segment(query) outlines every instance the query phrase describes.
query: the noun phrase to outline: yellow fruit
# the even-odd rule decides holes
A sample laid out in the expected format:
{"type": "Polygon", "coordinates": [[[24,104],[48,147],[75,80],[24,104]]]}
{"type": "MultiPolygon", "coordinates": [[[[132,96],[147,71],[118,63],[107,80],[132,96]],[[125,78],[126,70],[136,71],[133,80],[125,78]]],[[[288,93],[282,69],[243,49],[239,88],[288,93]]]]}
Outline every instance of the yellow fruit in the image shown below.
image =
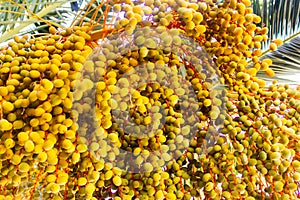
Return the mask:
{"type": "Polygon", "coordinates": [[[15,145],[15,141],[13,139],[9,138],[10,139],[6,139],[4,142],[5,147],[8,149],[13,148],[15,145]]]}
{"type": "Polygon", "coordinates": [[[7,111],[5,112],[10,112],[14,110],[14,106],[11,102],[5,101],[2,103],[2,106],[3,110],[7,111]]]}
{"type": "Polygon", "coordinates": [[[38,117],[44,114],[45,112],[45,110],[44,109],[39,107],[40,108],[37,108],[35,109],[33,114],[35,114],[33,115],[38,117]]]}
{"type": "Polygon", "coordinates": [[[243,43],[246,45],[249,45],[252,41],[252,37],[250,35],[246,35],[243,39],[243,43]]]}
{"type": "Polygon", "coordinates": [[[72,107],[72,100],[70,98],[66,98],[63,100],[63,104],[66,109],[71,109],[72,107]]]}
{"type": "Polygon", "coordinates": [[[85,186],[85,190],[86,194],[91,195],[93,194],[96,188],[94,184],[93,183],[89,183],[85,186]]]}
{"type": "Polygon", "coordinates": [[[0,96],[4,97],[8,95],[8,89],[6,87],[2,86],[0,86],[0,96]]]}
{"type": "Polygon", "coordinates": [[[119,22],[122,26],[126,26],[129,22],[130,21],[126,18],[123,19],[119,21],[121,22],[119,22]]]}
{"type": "Polygon", "coordinates": [[[121,6],[120,4],[115,4],[113,7],[113,11],[116,12],[120,12],[122,7],[121,6]]]}
{"type": "Polygon", "coordinates": [[[268,68],[268,70],[267,68],[265,72],[269,77],[273,77],[275,74],[275,73],[272,69],[268,68]]]}
{"type": "Polygon", "coordinates": [[[282,158],[281,157],[281,153],[277,152],[272,152],[270,155],[270,159],[274,160],[282,158]]]}
{"type": "Polygon", "coordinates": [[[24,162],[21,162],[19,166],[19,171],[22,172],[28,172],[30,168],[29,164],[24,162]]]}
{"type": "Polygon", "coordinates": [[[277,47],[282,45],[283,43],[284,42],[280,39],[276,39],[272,41],[277,45],[277,47]]]}
{"type": "Polygon", "coordinates": [[[39,71],[35,70],[32,70],[29,72],[29,76],[32,78],[40,78],[41,75],[39,71]]]}
{"type": "Polygon", "coordinates": [[[73,152],[72,157],[71,159],[73,164],[75,164],[80,161],[80,153],[73,152]]]}
{"type": "Polygon", "coordinates": [[[47,159],[47,153],[46,152],[42,152],[40,153],[39,153],[37,157],[38,161],[42,163],[46,161],[47,159]]]}
{"type": "Polygon", "coordinates": [[[166,198],[168,200],[176,200],[177,198],[175,194],[173,193],[167,193],[166,198]]]}
{"type": "Polygon", "coordinates": [[[213,190],[214,186],[215,185],[211,182],[207,182],[209,183],[206,183],[205,187],[205,191],[209,192],[209,191],[213,190]]]}
{"type": "Polygon", "coordinates": [[[283,190],[284,184],[280,181],[275,181],[274,183],[274,187],[276,192],[281,192],[283,190]]]}
{"type": "Polygon", "coordinates": [[[13,125],[5,119],[0,119],[0,130],[5,131],[7,131],[12,129],[13,125]]]}
{"type": "Polygon", "coordinates": [[[84,46],[84,44],[80,42],[76,42],[74,46],[75,48],[75,49],[79,50],[83,50],[84,46]]]}
{"type": "Polygon", "coordinates": [[[252,82],[250,88],[253,92],[255,92],[259,90],[259,84],[255,82],[252,82]]]}
{"type": "Polygon", "coordinates": [[[120,176],[114,176],[112,180],[114,184],[114,185],[119,186],[122,184],[122,180],[120,176]]]}
{"type": "Polygon", "coordinates": [[[293,167],[297,169],[299,169],[300,167],[300,161],[296,160],[295,159],[292,163],[293,167]]]}
{"type": "Polygon", "coordinates": [[[272,60],[270,59],[264,59],[261,61],[267,63],[268,66],[272,65],[272,60]]]}
{"type": "Polygon", "coordinates": [[[55,79],[53,83],[54,85],[54,87],[59,88],[63,87],[65,83],[64,82],[62,79],[55,79]]]}
{"type": "Polygon", "coordinates": [[[145,125],[147,125],[151,124],[151,117],[150,116],[146,116],[143,121],[145,125]]]}
{"type": "Polygon", "coordinates": [[[11,159],[12,164],[17,165],[21,162],[22,158],[20,155],[14,154],[12,158],[11,159]]]}
{"type": "Polygon", "coordinates": [[[86,185],[87,181],[88,180],[84,177],[80,177],[79,179],[78,177],[78,184],[79,186],[83,186],[86,185]]]}
{"type": "Polygon", "coordinates": [[[67,70],[60,70],[57,74],[57,75],[59,79],[63,79],[67,78],[69,74],[67,70]]]}
{"type": "Polygon", "coordinates": [[[5,145],[0,145],[0,155],[5,153],[6,152],[6,148],[5,145]]]}
{"type": "Polygon", "coordinates": [[[203,105],[206,107],[212,106],[211,105],[212,103],[210,99],[206,99],[203,101],[203,105]]]}
{"type": "Polygon", "coordinates": [[[78,152],[83,153],[87,151],[88,149],[86,145],[84,144],[78,144],[76,148],[78,152]]]}
{"type": "MultiPolygon", "coordinates": [[[[21,177],[17,175],[14,175],[12,178],[12,180],[14,184],[15,186],[16,184],[16,186],[20,184],[21,180],[21,177]]],[[[18,199],[17,195],[16,197],[15,195],[16,199],[18,199]]],[[[21,199],[20,197],[19,199],[21,199]]]]}
{"type": "Polygon", "coordinates": [[[108,171],[104,174],[105,180],[110,180],[112,178],[113,174],[113,172],[109,170],[110,171],[108,171]]]}
{"type": "Polygon", "coordinates": [[[210,181],[212,177],[210,173],[207,173],[203,175],[202,179],[205,183],[206,182],[210,181]]]}
{"type": "Polygon", "coordinates": [[[106,88],[106,83],[101,81],[99,82],[97,82],[97,87],[96,85],[97,90],[102,91],[106,88]]]}
{"type": "Polygon", "coordinates": [[[195,28],[196,32],[200,34],[202,34],[206,32],[206,27],[203,25],[197,25],[195,28]]]}
{"type": "Polygon", "coordinates": [[[70,63],[72,60],[72,54],[68,53],[62,56],[62,60],[67,63],[70,63]]]}
{"type": "Polygon", "coordinates": [[[69,148],[73,147],[73,143],[68,139],[64,139],[66,140],[63,140],[62,144],[62,148],[67,149],[71,149],[69,148]]]}
{"type": "Polygon", "coordinates": [[[49,33],[53,34],[54,36],[57,31],[55,27],[51,26],[49,28],[49,33]]]}
{"type": "Polygon", "coordinates": [[[270,45],[269,49],[272,51],[273,51],[277,50],[277,46],[276,43],[272,42],[270,45]]]}
{"type": "Polygon", "coordinates": [[[65,185],[68,181],[69,175],[67,173],[63,172],[58,174],[57,181],[56,181],[58,185],[65,185]]]}
{"type": "Polygon", "coordinates": [[[140,48],[139,53],[142,58],[147,57],[149,50],[145,47],[144,46],[140,48]]]}
{"type": "Polygon", "coordinates": [[[258,36],[254,36],[253,41],[257,42],[261,42],[263,39],[264,38],[260,35],[256,35],[258,36]]]}
{"type": "Polygon", "coordinates": [[[257,70],[256,68],[251,68],[247,70],[247,72],[250,76],[254,77],[252,76],[256,76],[257,70]]]}
{"type": "MultiPolygon", "coordinates": [[[[260,69],[272,77],[276,74],[270,69],[273,62],[269,59],[260,60],[262,44],[268,40],[268,29],[255,26],[263,20],[252,12],[251,0],[228,0],[218,4],[216,0],[198,1],[176,0],[112,1],[116,19],[115,27],[121,34],[110,34],[110,30],[104,30],[103,40],[114,39],[106,44],[102,44],[99,53],[92,45],[97,39],[91,23],[61,31],[50,26],[48,35],[29,37],[15,37],[15,41],[0,50],[0,141],[1,173],[0,184],[5,190],[0,199],[4,199],[39,198],[39,190],[44,191],[43,199],[96,199],[108,194],[117,199],[183,199],[200,198],[198,193],[202,188],[207,199],[232,199],[243,198],[249,200],[266,197],[288,199],[296,199],[295,191],[299,180],[300,163],[297,158],[297,130],[299,105],[297,89],[275,83],[267,89],[265,81],[255,77],[260,69]],[[195,38],[192,42],[204,44],[204,48],[214,59],[217,66],[209,68],[205,59],[199,63],[202,49],[186,45],[186,37],[195,38]],[[226,89],[224,98],[220,98],[210,79],[214,74],[220,74],[226,89]],[[224,122],[224,136],[211,146],[209,142],[214,140],[215,127],[208,125],[211,121],[216,126],[224,122]],[[139,166],[140,173],[127,173],[122,170],[126,163],[118,162],[122,158],[139,166]],[[265,195],[261,197],[254,192],[255,188],[260,188],[256,179],[266,179],[265,195]],[[28,187],[18,187],[30,177],[35,179],[32,184],[29,180],[28,187]],[[177,48],[184,51],[183,58],[171,52],[177,48]],[[137,83],[147,78],[149,83],[141,84],[136,89],[132,83],[137,83]],[[228,113],[221,109],[223,101],[227,101],[228,113]],[[132,154],[134,158],[123,156],[122,149],[132,154]],[[242,173],[242,179],[226,172],[234,172],[242,173]],[[160,37],[153,36],[151,30],[154,26],[160,37]],[[208,149],[206,155],[201,155],[202,146],[208,149]],[[125,118],[119,126],[118,114],[125,118]],[[88,94],[93,88],[96,92],[95,97],[88,94]],[[141,64],[147,68],[136,73],[141,64]],[[193,99],[190,92],[197,92],[197,98],[193,99]],[[124,38],[129,33],[133,43],[124,38]],[[138,126],[133,126],[125,120],[131,120],[138,126]],[[152,133],[151,126],[160,129],[152,133]],[[185,81],[191,83],[192,89],[186,85],[185,81]],[[158,45],[164,45],[165,49],[158,49],[158,45]],[[143,133],[149,136],[140,139],[143,133]],[[116,194],[110,189],[118,189],[116,194]],[[191,175],[200,177],[200,181],[191,175]],[[190,141],[184,136],[191,136],[190,141]],[[218,189],[218,182],[223,182],[218,189]]],[[[271,40],[270,49],[275,49],[281,44],[281,40],[271,40]]]]}
{"type": "Polygon", "coordinates": [[[61,104],[62,100],[59,96],[54,94],[55,95],[50,95],[50,101],[53,107],[58,105],[61,104]]]}
{"type": "Polygon", "coordinates": [[[52,174],[49,174],[46,178],[46,179],[48,183],[55,182],[57,178],[56,175],[52,174]]]}
{"type": "Polygon", "coordinates": [[[203,15],[199,12],[195,12],[193,15],[193,21],[197,23],[198,24],[203,21],[203,15]]]}
{"type": "Polygon", "coordinates": [[[9,113],[7,116],[7,120],[10,122],[12,122],[16,120],[17,118],[17,116],[13,113],[9,113]]]}
{"type": "MultiPolygon", "coordinates": [[[[144,44],[145,40],[146,39],[142,36],[138,36],[135,40],[135,43],[140,46],[144,44]]],[[[129,64],[129,63],[128,62],[128,64],[129,64]]]]}
{"type": "Polygon", "coordinates": [[[60,186],[58,184],[54,183],[51,185],[51,192],[55,194],[59,192],[60,190],[60,186]]]}
{"type": "Polygon", "coordinates": [[[235,28],[234,33],[235,36],[239,36],[242,35],[243,31],[244,30],[240,27],[236,27],[238,28],[235,28]]]}
{"type": "Polygon", "coordinates": [[[112,122],[109,120],[105,120],[107,121],[102,122],[102,125],[104,129],[108,129],[112,126],[112,122]]]}
{"type": "Polygon", "coordinates": [[[165,198],[164,195],[163,191],[161,190],[157,190],[159,191],[156,191],[155,195],[155,199],[159,200],[163,200],[165,198]]]}
{"type": "Polygon", "coordinates": [[[55,149],[51,149],[47,151],[47,162],[51,165],[56,165],[58,162],[57,151],[56,153],[55,149]]]}
{"type": "Polygon", "coordinates": [[[245,52],[248,48],[245,44],[240,43],[238,44],[238,48],[241,52],[245,52]]]}
{"type": "Polygon", "coordinates": [[[48,113],[43,113],[41,117],[43,119],[47,122],[50,122],[52,119],[52,114],[48,113]]]}
{"type": "Polygon", "coordinates": [[[298,187],[296,183],[290,183],[289,182],[288,187],[291,191],[293,191],[297,190],[298,187]]]}
{"type": "Polygon", "coordinates": [[[33,131],[29,133],[29,136],[32,141],[38,144],[38,143],[42,143],[41,142],[43,136],[44,135],[37,132],[33,131]]]}
{"type": "Polygon", "coordinates": [[[41,43],[36,43],[35,45],[36,49],[40,50],[44,50],[45,49],[45,45],[41,43]]]}
{"type": "Polygon", "coordinates": [[[188,30],[193,30],[195,27],[195,23],[192,21],[188,21],[186,24],[187,31],[188,30]]]}
{"type": "Polygon", "coordinates": [[[293,175],[293,179],[296,181],[299,181],[300,179],[300,173],[299,172],[295,172],[293,175]]]}
{"type": "Polygon", "coordinates": [[[26,152],[32,152],[34,150],[35,146],[33,142],[34,141],[28,140],[27,140],[24,145],[24,148],[26,152]]]}
{"type": "Polygon", "coordinates": [[[57,141],[52,139],[48,139],[44,142],[43,147],[43,148],[47,151],[51,149],[52,149],[56,142],[57,141]]]}
{"type": "Polygon", "coordinates": [[[48,97],[47,93],[44,91],[38,91],[37,94],[37,98],[42,101],[45,101],[48,97]]]}
{"type": "Polygon", "coordinates": [[[75,131],[71,130],[67,130],[66,134],[65,132],[65,137],[68,139],[73,140],[71,139],[75,139],[76,134],[75,131]]]}
{"type": "Polygon", "coordinates": [[[30,120],[30,125],[33,127],[35,127],[39,126],[39,120],[36,118],[34,118],[30,120]]]}
{"type": "MultiPolygon", "coordinates": [[[[157,42],[155,41],[151,38],[147,38],[144,43],[145,47],[150,48],[148,49],[153,49],[157,48],[157,42]]],[[[135,66],[137,65],[133,65],[131,66],[135,66]]]]}
{"type": "Polygon", "coordinates": [[[153,171],[153,167],[151,163],[147,162],[143,164],[143,168],[146,172],[150,172],[153,171]]]}
{"type": "Polygon", "coordinates": [[[269,68],[269,64],[268,63],[263,61],[261,64],[261,69],[263,70],[267,70],[269,68]]]}
{"type": "Polygon", "coordinates": [[[18,133],[18,137],[17,135],[19,142],[26,142],[29,138],[28,132],[22,132],[18,133]]]}

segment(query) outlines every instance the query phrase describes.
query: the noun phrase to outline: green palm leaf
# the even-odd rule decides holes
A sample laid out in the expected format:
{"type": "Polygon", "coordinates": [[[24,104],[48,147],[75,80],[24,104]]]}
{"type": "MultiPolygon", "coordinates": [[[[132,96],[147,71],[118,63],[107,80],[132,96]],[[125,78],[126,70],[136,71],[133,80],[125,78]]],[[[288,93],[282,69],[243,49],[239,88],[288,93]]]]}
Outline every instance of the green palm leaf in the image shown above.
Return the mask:
{"type": "Polygon", "coordinates": [[[259,73],[259,76],[269,81],[276,79],[281,82],[288,83],[293,83],[295,82],[300,83],[300,80],[292,79],[291,76],[298,72],[299,74],[300,66],[300,0],[252,0],[254,12],[262,18],[260,26],[264,27],[265,26],[269,28],[269,32],[268,35],[270,39],[263,44],[263,52],[262,59],[266,58],[270,58],[274,61],[271,67],[275,72],[276,76],[272,78],[267,78],[263,73],[259,73]],[[270,52],[268,47],[273,39],[281,39],[284,41],[283,45],[273,52],[270,52]]]}
{"type": "MultiPolygon", "coordinates": [[[[280,47],[275,51],[267,54],[262,58],[269,58],[273,60],[273,65],[272,63],[271,67],[276,73],[276,76],[268,80],[278,79],[280,82],[287,83],[296,83],[300,84],[300,78],[299,80],[300,72],[300,37],[297,37],[286,43],[280,47]]],[[[268,78],[262,73],[258,73],[261,77],[268,78]]]]}
{"type": "Polygon", "coordinates": [[[77,12],[72,12],[70,7],[70,3],[77,0],[30,0],[26,1],[20,0],[8,0],[0,3],[0,34],[2,35],[0,38],[0,43],[9,40],[13,36],[19,34],[21,35],[29,33],[33,34],[38,33],[45,32],[45,29],[48,29],[50,23],[51,24],[60,27],[66,27],[68,24],[66,18],[71,20],[75,18],[77,12]]]}
{"type": "Polygon", "coordinates": [[[56,0],[29,0],[24,3],[26,1],[20,0],[8,0],[4,2],[0,2],[0,24],[0,43],[9,40],[12,36],[17,35],[47,33],[49,28],[50,23],[55,26],[60,27],[69,27],[73,21],[73,25],[79,25],[85,22],[90,22],[98,25],[94,27],[94,30],[98,30],[102,28],[103,22],[103,16],[106,11],[107,13],[107,22],[113,18],[109,7],[107,7],[107,1],[95,0],[56,0]]]}

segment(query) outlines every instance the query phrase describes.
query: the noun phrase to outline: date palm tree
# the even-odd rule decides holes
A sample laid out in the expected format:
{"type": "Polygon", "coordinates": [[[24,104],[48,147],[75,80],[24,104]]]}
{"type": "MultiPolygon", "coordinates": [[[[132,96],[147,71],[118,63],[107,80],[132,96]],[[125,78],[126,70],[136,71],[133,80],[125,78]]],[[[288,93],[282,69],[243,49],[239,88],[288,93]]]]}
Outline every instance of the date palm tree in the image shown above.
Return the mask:
{"type": "MultiPolygon", "coordinates": [[[[93,31],[98,32],[96,31],[106,24],[102,20],[104,15],[111,19],[110,10],[101,0],[84,0],[80,1],[70,0],[31,0],[27,1],[17,0],[7,0],[4,2],[0,1],[0,19],[2,19],[0,23],[0,44],[9,41],[13,36],[26,34],[37,35],[42,35],[48,32],[49,26],[59,27],[68,27],[73,24],[82,24],[83,20],[95,24],[93,31]]],[[[269,78],[265,74],[261,73],[258,75],[268,81],[277,80],[281,82],[291,84],[295,83],[300,84],[296,78],[291,78],[291,75],[297,74],[300,67],[300,62],[299,58],[300,50],[300,4],[299,0],[252,0],[253,11],[262,18],[260,26],[269,28],[269,40],[263,44],[263,53],[260,59],[268,58],[272,58],[273,62],[271,67],[276,73],[275,77],[269,78]],[[272,41],[277,38],[282,39],[284,44],[275,51],[269,51],[269,46],[272,41]]],[[[221,1],[214,0],[217,3],[221,1]]]]}

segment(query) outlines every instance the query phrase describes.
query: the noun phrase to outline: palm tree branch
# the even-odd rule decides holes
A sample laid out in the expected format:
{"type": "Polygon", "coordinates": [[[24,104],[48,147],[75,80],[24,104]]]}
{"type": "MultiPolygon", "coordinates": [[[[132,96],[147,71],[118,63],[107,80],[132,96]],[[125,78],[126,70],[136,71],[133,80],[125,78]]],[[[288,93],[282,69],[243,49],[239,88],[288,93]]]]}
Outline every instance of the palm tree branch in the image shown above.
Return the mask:
{"type": "MultiPolygon", "coordinates": [[[[32,21],[36,21],[34,22],[40,21],[38,20],[43,18],[42,17],[46,15],[55,9],[61,6],[61,5],[66,2],[62,2],[58,3],[54,3],[49,5],[44,8],[39,12],[36,14],[32,13],[32,16],[29,17],[29,20],[33,20],[31,21],[27,21],[18,25],[18,26],[13,29],[9,31],[7,31],[2,35],[0,39],[0,43],[1,43],[8,40],[9,39],[13,36],[18,34],[20,31],[28,26],[33,23],[32,21]]],[[[45,22],[52,24],[52,25],[60,27],[60,25],[56,23],[49,21],[45,20],[45,22]]],[[[27,10],[29,9],[24,8],[27,10]]]]}
{"type": "MultiPolygon", "coordinates": [[[[295,34],[290,36],[290,37],[283,40],[283,44],[284,44],[294,39],[294,38],[298,38],[296,37],[300,36],[300,32],[299,32],[295,34]]],[[[263,57],[268,54],[272,52],[274,52],[269,49],[264,51],[263,52],[261,56],[262,57],[263,57]]]]}
{"type": "MultiPolygon", "coordinates": [[[[295,75],[299,75],[300,67],[300,36],[299,36],[295,38],[286,43],[280,47],[275,51],[267,54],[261,59],[268,58],[272,59],[273,63],[270,67],[270,68],[274,70],[276,75],[272,79],[277,79],[286,83],[288,83],[295,82],[300,83],[299,79],[292,80],[291,76],[292,77],[295,78],[295,75]]],[[[267,77],[262,74],[264,73],[258,73],[258,75],[265,79],[267,77]]]]}

